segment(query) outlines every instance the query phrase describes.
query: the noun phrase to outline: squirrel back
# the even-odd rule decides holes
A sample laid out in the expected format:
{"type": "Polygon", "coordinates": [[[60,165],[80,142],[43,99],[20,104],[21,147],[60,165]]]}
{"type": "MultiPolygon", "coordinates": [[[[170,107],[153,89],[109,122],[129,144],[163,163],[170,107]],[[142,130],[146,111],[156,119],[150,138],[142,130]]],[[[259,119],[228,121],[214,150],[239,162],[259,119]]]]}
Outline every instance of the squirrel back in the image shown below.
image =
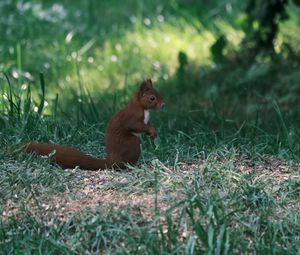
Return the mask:
{"type": "Polygon", "coordinates": [[[53,161],[63,168],[73,168],[77,166],[86,170],[91,170],[108,169],[114,167],[122,168],[126,166],[126,164],[134,164],[138,161],[140,154],[140,136],[144,133],[148,135],[154,140],[156,137],[156,129],[149,123],[150,111],[162,108],[165,104],[160,94],[153,88],[152,82],[149,78],[148,80],[143,81],[139,88],[134,94],[128,105],[112,117],[107,127],[105,137],[105,142],[107,155],[106,159],[98,159],[88,155],[74,148],[62,146],[57,144],[38,143],[30,142],[23,147],[23,151],[27,153],[34,153],[45,156],[53,153],[53,161]]]}

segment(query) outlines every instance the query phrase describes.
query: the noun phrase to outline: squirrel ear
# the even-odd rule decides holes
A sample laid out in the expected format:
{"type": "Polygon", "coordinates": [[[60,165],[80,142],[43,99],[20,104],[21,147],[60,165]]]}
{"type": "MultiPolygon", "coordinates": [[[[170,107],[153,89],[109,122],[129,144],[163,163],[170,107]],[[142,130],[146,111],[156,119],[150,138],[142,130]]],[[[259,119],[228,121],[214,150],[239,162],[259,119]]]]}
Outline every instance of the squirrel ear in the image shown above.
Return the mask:
{"type": "Polygon", "coordinates": [[[150,87],[152,88],[153,87],[152,80],[149,78],[145,80],[150,87]]]}
{"type": "Polygon", "coordinates": [[[139,91],[140,89],[141,96],[144,96],[145,92],[149,90],[153,89],[153,87],[151,79],[146,79],[148,80],[144,80],[141,84],[140,87],[139,91]]]}

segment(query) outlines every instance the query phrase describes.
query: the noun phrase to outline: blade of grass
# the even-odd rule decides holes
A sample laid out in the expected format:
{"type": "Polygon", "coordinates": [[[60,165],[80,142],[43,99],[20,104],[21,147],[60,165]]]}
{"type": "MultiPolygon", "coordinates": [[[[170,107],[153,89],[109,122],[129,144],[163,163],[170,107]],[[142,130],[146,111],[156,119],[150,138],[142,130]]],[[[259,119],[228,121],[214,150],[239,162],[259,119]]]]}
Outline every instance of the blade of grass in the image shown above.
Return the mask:
{"type": "Polygon", "coordinates": [[[40,103],[38,107],[38,112],[39,116],[41,116],[44,108],[45,98],[45,81],[43,73],[40,73],[40,84],[42,95],[41,93],[40,103]]]}

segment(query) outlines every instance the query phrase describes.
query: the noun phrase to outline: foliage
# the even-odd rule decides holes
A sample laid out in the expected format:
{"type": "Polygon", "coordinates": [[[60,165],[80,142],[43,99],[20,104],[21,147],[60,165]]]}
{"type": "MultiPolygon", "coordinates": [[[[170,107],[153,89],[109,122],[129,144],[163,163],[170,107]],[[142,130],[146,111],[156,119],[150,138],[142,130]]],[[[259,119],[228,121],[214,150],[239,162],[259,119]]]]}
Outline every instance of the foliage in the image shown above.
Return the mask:
{"type": "Polygon", "coordinates": [[[250,44],[254,51],[274,51],[274,41],[278,32],[279,28],[279,22],[287,19],[288,17],[286,10],[287,0],[275,0],[267,1],[253,0],[249,0],[247,5],[246,12],[248,15],[248,22],[247,29],[248,37],[246,37],[246,41],[250,44]]]}

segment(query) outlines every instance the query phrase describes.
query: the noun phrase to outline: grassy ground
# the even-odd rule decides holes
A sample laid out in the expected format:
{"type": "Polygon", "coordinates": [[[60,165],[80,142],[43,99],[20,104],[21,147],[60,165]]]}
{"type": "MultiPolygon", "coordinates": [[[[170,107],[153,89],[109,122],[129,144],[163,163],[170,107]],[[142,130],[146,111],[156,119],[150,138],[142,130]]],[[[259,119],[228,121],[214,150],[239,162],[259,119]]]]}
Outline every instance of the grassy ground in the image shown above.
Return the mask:
{"type": "Polygon", "coordinates": [[[298,96],[300,76],[299,69],[299,10],[290,5],[291,19],[282,25],[276,45],[279,54],[275,59],[259,58],[253,63],[242,60],[236,52],[243,37],[241,26],[244,18],[240,1],[212,1],[206,4],[190,0],[163,1],[72,1],[17,1],[1,1],[0,10],[8,16],[0,16],[1,56],[0,70],[6,74],[1,76],[0,115],[0,253],[5,254],[184,254],[300,254],[299,154],[300,120],[298,96]],[[98,157],[104,157],[103,137],[106,124],[112,114],[125,104],[141,79],[151,76],[167,103],[166,111],[153,113],[151,120],[157,128],[160,137],[154,143],[143,137],[143,155],[138,165],[125,171],[110,171],[90,172],[77,169],[63,170],[50,164],[48,160],[32,155],[22,155],[17,149],[20,143],[30,140],[52,142],[73,146],[98,157]],[[221,34],[225,34],[229,43],[226,49],[230,60],[225,64],[216,64],[211,60],[209,48],[221,34]],[[185,53],[188,59],[187,66],[180,68],[177,58],[180,51],[185,53]]]}

